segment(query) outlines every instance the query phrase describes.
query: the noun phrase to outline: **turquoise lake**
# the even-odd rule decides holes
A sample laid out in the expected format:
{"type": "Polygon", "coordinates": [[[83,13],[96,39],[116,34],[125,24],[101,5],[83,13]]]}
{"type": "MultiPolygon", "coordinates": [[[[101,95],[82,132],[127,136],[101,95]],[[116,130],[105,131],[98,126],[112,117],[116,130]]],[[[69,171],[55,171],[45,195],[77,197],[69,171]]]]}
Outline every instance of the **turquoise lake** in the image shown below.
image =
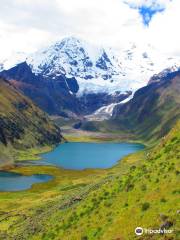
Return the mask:
{"type": "Polygon", "coordinates": [[[53,177],[48,175],[42,174],[37,174],[30,176],[26,176],[16,173],[1,171],[0,172],[0,191],[18,191],[27,189],[31,188],[32,185],[36,183],[40,183],[48,181],[52,179],[53,177]]]}
{"type": "Polygon", "coordinates": [[[131,153],[135,152],[144,148],[144,146],[140,144],[128,143],[78,143],[72,142],[74,143],[67,143],[61,144],[51,152],[46,153],[41,155],[42,159],[36,163],[39,165],[43,164],[50,164],[67,169],[81,170],[89,168],[99,168],[103,169],[112,167],[121,159],[125,156],[131,153]]]}
{"type": "MultiPolygon", "coordinates": [[[[144,146],[140,144],[126,143],[65,143],[61,144],[52,151],[41,155],[42,159],[43,160],[30,162],[26,161],[23,163],[26,165],[30,165],[34,164],[41,165],[54,165],[66,169],[80,170],[94,168],[102,169],[109,168],[113,166],[120,160],[125,156],[129,154],[140,150],[144,148],[144,146]]],[[[37,174],[30,176],[25,176],[20,174],[9,172],[4,171],[0,171],[0,191],[18,191],[28,189],[34,184],[37,183],[47,182],[53,178],[52,176],[43,174],[37,174]]]]}

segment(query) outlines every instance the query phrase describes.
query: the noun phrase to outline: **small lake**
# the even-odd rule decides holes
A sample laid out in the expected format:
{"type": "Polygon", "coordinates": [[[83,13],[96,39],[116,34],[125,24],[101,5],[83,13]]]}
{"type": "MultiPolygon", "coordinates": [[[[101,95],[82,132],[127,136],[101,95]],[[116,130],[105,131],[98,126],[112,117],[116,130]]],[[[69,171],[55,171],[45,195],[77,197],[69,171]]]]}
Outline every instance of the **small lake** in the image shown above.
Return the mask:
{"type": "Polygon", "coordinates": [[[17,173],[8,172],[4,171],[0,171],[0,191],[7,191],[5,192],[12,191],[18,191],[23,190],[30,189],[32,185],[36,183],[40,183],[48,181],[52,179],[53,177],[49,175],[43,174],[37,174],[29,176],[25,176],[17,173]]]}
{"type": "MultiPolygon", "coordinates": [[[[81,170],[90,168],[92,169],[97,168],[102,169],[109,168],[115,165],[120,160],[125,156],[129,154],[140,150],[144,148],[144,146],[140,144],[126,143],[76,143],[67,143],[61,144],[52,151],[41,155],[42,159],[43,160],[30,162],[25,161],[24,164],[28,164],[49,165],[53,165],[67,169],[81,170]]],[[[43,174],[36,174],[29,176],[25,176],[17,173],[2,171],[0,171],[0,191],[18,191],[23,190],[30,189],[33,184],[46,182],[52,179],[53,177],[49,175],[43,174]]]]}
{"type": "Polygon", "coordinates": [[[133,153],[144,148],[143,144],[125,143],[81,143],[73,142],[71,143],[67,143],[61,144],[51,152],[47,153],[41,155],[42,159],[36,163],[39,165],[50,164],[67,169],[81,170],[89,168],[99,168],[103,169],[112,167],[121,159],[128,154],[133,153]]]}

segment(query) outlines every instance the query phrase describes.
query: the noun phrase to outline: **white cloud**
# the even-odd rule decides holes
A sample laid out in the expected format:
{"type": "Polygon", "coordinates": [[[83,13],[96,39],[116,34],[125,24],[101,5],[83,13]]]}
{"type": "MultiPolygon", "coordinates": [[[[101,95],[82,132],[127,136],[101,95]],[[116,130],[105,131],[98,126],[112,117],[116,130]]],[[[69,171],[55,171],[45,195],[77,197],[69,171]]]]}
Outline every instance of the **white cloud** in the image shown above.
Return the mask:
{"type": "Polygon", "coordinates": [[[160,49],[164,52],[175,55],[180,55],[180,35],[178,31],[179,27],[180,17],[179,11],[180,7],[180,1],[178,0],[173,0],[168,6],[168,7],[163,13],[155,15],[150,24],[148,31],[148,38],[153,45],[160,49]]]}
{"type": "Polygon", "coordinates": [[[130,41],[140,43],[149,42],[163,51],[167,51],[171,53],[180,53],[178,30],[179,17],[178,9],[180,9],[180,1],[174,0],[171,2],[168,0],[160,0],[156,1],[150,0],[127,0],[129,3],[139,5],[159,3],[159,6],[166,6],[164,13],[157,13],[152,20],[148,28],[144,27],[142,19],[137,10],[131,8],[126,4],[124,4],[124,0],[50,0],[1,0],[0,17],[0,51],[3,56],[8,54],[13,51],[20,51],[31,52],[50,43],[52,41],[60,39],[65,36],[74,35],[94,43],[118,47],[130,41]]]}

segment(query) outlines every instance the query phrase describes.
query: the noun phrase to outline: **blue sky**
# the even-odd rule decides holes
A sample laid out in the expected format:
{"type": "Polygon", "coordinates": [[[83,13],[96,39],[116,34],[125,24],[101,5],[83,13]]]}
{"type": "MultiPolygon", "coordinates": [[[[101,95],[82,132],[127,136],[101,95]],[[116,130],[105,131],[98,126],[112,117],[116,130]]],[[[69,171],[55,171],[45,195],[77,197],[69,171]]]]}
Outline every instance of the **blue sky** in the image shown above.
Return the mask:
{"type": "Polygon", "coordinates": [[[137,1],[131,0],[125,0],[124,3],[128,5],[130,8],[135,9],[138,11],[142,18],[143,22],[143,24],[148,27],[151,20],[155,15],[164,11],[165,11],[167,3],[173,1],[171,0],[164,1],[158,0],[144,0],[140,1],[136,0],[137,1]]]}
{"type": "Polygon", "coordinates": [[[153,9],[152,7],[142,6],[138,8],[138,10],[140,14],[142,17],[144,25],[148,26],[151,20],[154,15],[160,12],[162,12],[166,9],[162,7],[163,8],[157,9],[153,9]]]}

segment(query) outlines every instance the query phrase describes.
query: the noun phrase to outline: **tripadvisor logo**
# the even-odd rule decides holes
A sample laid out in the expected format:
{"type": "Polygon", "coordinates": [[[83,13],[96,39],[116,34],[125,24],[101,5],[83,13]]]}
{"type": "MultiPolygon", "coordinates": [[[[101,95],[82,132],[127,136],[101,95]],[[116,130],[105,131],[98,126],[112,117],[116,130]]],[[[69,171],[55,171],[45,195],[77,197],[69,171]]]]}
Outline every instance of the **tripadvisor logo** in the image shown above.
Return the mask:
{"type": "Polygon", "coordinates": [[[142,235],[143,233],[143,228],[139,227],[138,226],[135,230],[135,234],[138,235],[142,235]]]}
{"type": "Polygon", "coordinates": [[[164,229],[166,228],[162,229],[161,228],[159,229],[148,229],[144,228],[144,230],[142,227],[138,227],[136,228],[135,229],[135,234],[140,236],[141,235],[144,233],[145,234],[169,234],[173,232],[173,229],[164,229]]]}

